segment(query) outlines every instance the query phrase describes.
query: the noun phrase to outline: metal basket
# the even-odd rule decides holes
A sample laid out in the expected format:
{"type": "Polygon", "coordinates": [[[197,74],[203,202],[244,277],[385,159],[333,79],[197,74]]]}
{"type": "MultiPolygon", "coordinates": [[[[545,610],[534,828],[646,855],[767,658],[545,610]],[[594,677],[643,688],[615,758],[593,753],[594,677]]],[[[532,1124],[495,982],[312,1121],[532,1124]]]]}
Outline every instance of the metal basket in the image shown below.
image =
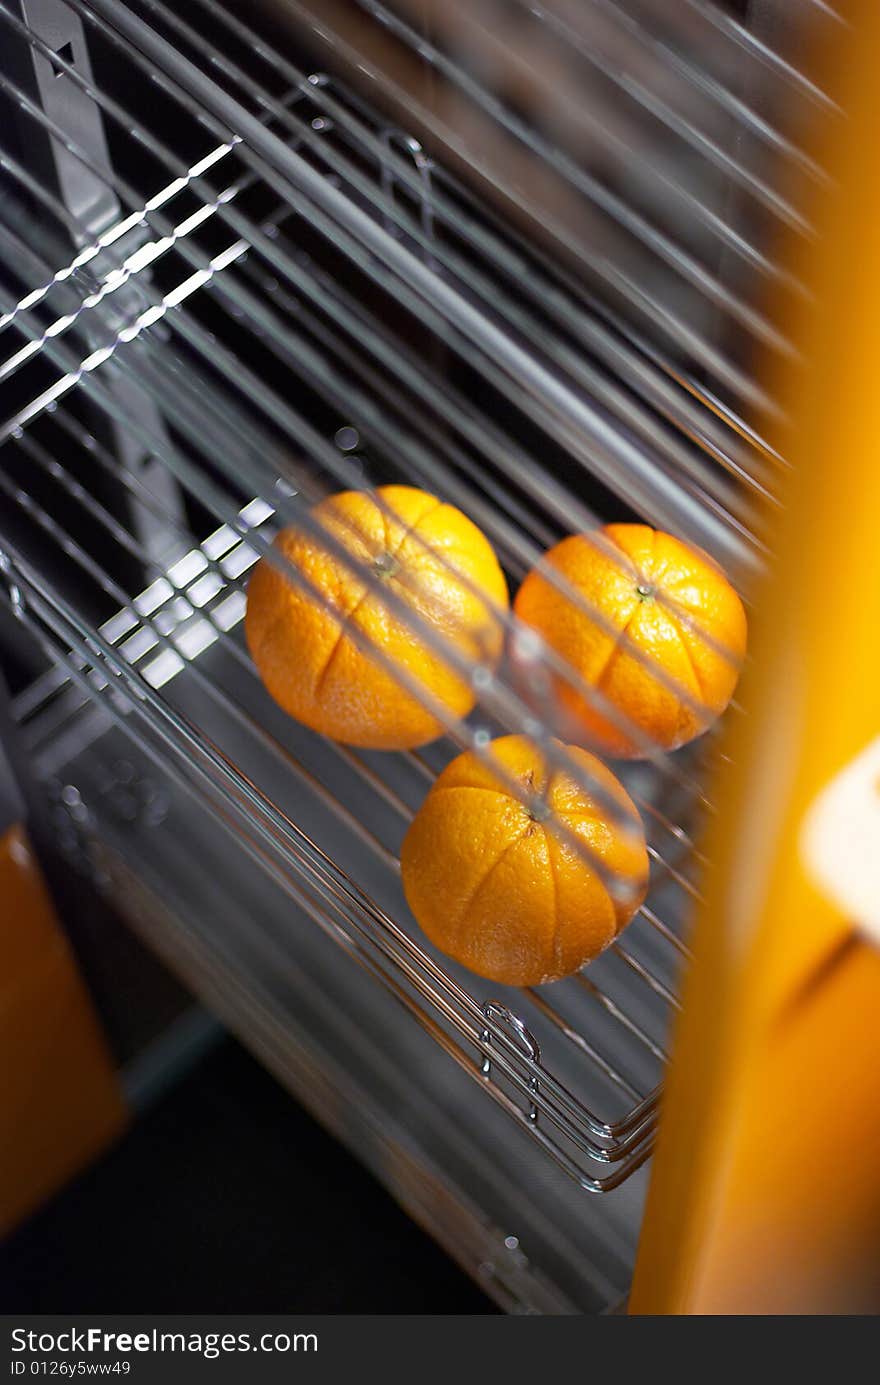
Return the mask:
{"type": "MultiPolygon", "coordinates": [[[[462,507],[490,536],[514,585],[562,534],[637,515],[710,551],[744,592],[763,565],[783,461],[761,435],[774,406],[755,372],[756,356],[790,351],[763,307],[767,291],[797,295],[798,285],[772,252],[774,228],[808,234],[798,197],[823,176],[801,148],[802,132],[835,111],[790,54],[767,43],[762,20],[704,0],[689,0],[676,23],[651,3],[449,5],[420,22],[415,4],[356,0],[326,23],[299,2],[244,18],[216,0],[174,9],[157,0],[1,0],[0,94],[10,114],[0,224],[3,360],[2,595],[45,653],[47,665],[15,699],[16,715],[43,776],[56,774],[72,734],[79,752],[112,727],[194,803],[457,1063],[582,1190],[610,1192],[649,1157],[669,1028],[701,859],[693,840],[723,754],[714,730],[672,757],[653,747],[621,773],[643,816],[652,868],[650,896],[626,932],[577,977],[525,993],[480,981],[431,949],[405,909],[397,859],[403,833],[436,774],[459,747],[490,755],[492,734],[524,731],[557,757],[558,708],[525,696],[506,666],[459,668],[482,692],[476,712],[422,752],[361,753],[312,735],[282,715],[265,693],[240,637],[248,572],[283,523],[312,524],[310,503],[333,490],[407,479],[462,507]]],[[[800,43],[835,17],[816,2],[788,30],[800,43]]],[[[297,938],[263,938],[253,918],[253,940],[296,965],[297,938]]],[[[536,686],[552,656],[545,648],[533,663],[536,686]]]]}

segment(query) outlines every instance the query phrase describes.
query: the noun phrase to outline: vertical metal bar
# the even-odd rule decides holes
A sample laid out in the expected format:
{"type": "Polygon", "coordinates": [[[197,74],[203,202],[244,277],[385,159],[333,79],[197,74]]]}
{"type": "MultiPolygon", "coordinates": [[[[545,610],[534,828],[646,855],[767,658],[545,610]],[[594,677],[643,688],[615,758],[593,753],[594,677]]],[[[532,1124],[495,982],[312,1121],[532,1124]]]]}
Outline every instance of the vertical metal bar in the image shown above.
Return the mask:
{"type": "MultiPolygon", "coordinates": [[[[121,219],[123,212],[109,181],[100,176],[101,170],[113,172],[102,112],[86,91],[67,75],[62,66],[14,30],[4,32],[0,64],[60,129],[88,153],[92,169],[73,156],[58,140],[20,112],[15,113],[26,164],[57,197],[73,218],[66,228],[75,250],[90,242],[121,219]]],[[[89,48],[82,18],[60,0],[14,0],[11,7],[34,34],[91,84],[93,78],[89,48]]],[[[127,471],[146,482],[162,502],[184,520],[185,512],[177,483],[155,459],[118,426],[97,417],[93,424],[127,471]]],[[[180,554],[172,533],[134,502],[127,507],[138,536],[154,561],[166,566],[180,554]]],[[[143,423],[145,430],[163,432],[165,426],[153,400],[110,370],[107,384],[117,393],[127,414],[143,423]]],[[[102,254],[90,263],[88,274],[98,280],[148,237],[148,230],[137,225],[115,244],[113,254],[102,254]]],[[[142,290],[128,284],[102,312],[103,330],[130,314],[131,298],[142,299],[142,290]]],[[[89,322],[83,328],[94,346],[101,344],[89,322]]]]}
{"type": "MultiPolygon", "coordinates": [[[[59,125],[75,134],[89,149],[97,164],[109,167],[109,155],[101,114],[92,101],[48,57],[11,33],[4,38],[3,64],[16,74],[27,92],[59,125]]],[[[112,190],[95,174],[84,168],[57,141],[28,125],[21,132],[29,165],[58,191],[62,201],[84,227],[96,235],[119,215],[119,204],[112,190]]],[[[59,0],[11,0],[11,7],[31,29],[91,81],[91,64],[81,19],[59,0]]]]}
{"type": "Polygon", "coordinates": [[[103,18],[229,129],[234,129],[252,154],[264,161],[284,195],[303,195],[302,211],[311,218],[328,216],[422,297],[520,387],[537,398],[547,413],[547,425],[576,454],[588,448],[591,469],[605,484],[677,531],[683,529],[732,568],[748,570],[760,561],[742,536],[693,495],[684,496],[630,439],[610,428],[603,413],[546,368],[447,280],[437,278],[424,263],[277,136],[204,72],[131,11],[108,0],[88,0],[88,9],[103,18]]]}

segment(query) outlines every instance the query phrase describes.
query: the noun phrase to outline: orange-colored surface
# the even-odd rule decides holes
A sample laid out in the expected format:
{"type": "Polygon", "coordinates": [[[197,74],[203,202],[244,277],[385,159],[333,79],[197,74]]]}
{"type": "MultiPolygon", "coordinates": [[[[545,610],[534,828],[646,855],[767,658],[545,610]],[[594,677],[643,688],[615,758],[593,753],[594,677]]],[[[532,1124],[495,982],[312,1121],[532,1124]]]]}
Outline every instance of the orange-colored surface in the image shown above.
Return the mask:
{"type": "Polygon", "coordinates": [[[15,826],[0,839],[0,1152],[0,1235],[6,1232],[56,1190],[119,1133],[126,1122],[126,1112],[116,1077],[69,947],[57,921],[24,832],[15,826]]]}
{"type": "Polygon", "coordinates": [[[796,999],[771,1028],[761,1054],[748,1075],[743,1094],[749,1121],[732,1144],[730,1176],[719,1233],[724,1252],[704,1264],[695,1305],[702,1312],[823,1313],[880,1312],[880,1022],[880,953],[860,941],[838,954],[800,1003],[796,999]]]}
{"type": "Polygon", "coordinates": [[[799,268],[812,295],[801,324],[787,323],[804,361],[780,391],[793,431],[778,441],[793,464],[776,533],[774,570],[756,594],[749,665],[740,693],[747,714],[727,729],[730,761],[718,786],[719,809],[706,844],[711,859],[665,1103],[631,1304],[632,1312],[859,1312],[880,1309],[880,956],[815,883],[804,855],[804,825],[820,793],[880,734],[880,643],[878,636],[880,455],[875,386],[880,366],[880,261],[876,253],[880,184],[871,171],[880,117],[880,7],[871,1],[846,7],[853,24],[838,31],[845,114],[820,160],[833,179],[818,238],[799,268]]]}
{"type": "MultiPolygon", "coordinates": [[[[346,743],[373,749],[408,749],[435,739],[444,729],[435,715],[395,677],[396,669],[417,681],[419,691],[455,717],[467,715],[477,699],[471,685],[422,636],[393,610],[359,573],[321,545],[319,537],[290,528],[276,538],[277,547],[320,595],[293,584],[264,558],[256,566],[249,585],[246,630],[250,650],[268,691],[288,713],[314,730],[346,743]],[[367,638],[392,662],[389,670],[351,637],[352,630],[367,638]]],[[[507,585],[491,545],[479,529],[457,509],[420,490],[404,486],[384,486],[377,493],[391,517],[369,496],[352,490],[329,498],[315,507],[314,516],[340,544],[413,612],[469,662],[495,663],[503,646],[503,628],[491,607],[507,609],[507,585]]]]}
{"type": "Polygon", "coordinates": [[[646,895],[648,860],[639,814],[621,785],[602,763],[581,748],[567,748],[584,775],[599,785],[595,799],[566,774],[554,770],[548,779],[545,761],[533,742],[521,736],[506,736],[491,743],[500,774],[470,751],[459,756],[439,775],[410,828],[401,851],[402,878],[407,899],[419,924],[437,947],[478,974],[510,985],[538,985],[574,972],[613,941],[646,895]],[[626,888],[626,898],[612,898],[606,885],[575,848],[554,832],[552,822],[558,819],[626,888]],[[544,797],[547,815],[535,814],[514,794],[510,780],[525,793],[544,797]],[[599,799],[603,793],[618,807],[615,816],[599,799]]]}
{"type": "MultiPolygon", "coordinates": [[[[535,628],[576,673],[651,742],[672,750],[701,733],[726,707],[733,693],[746,645],[746,619],[741,600],[711,559],[667,534],[639,524],[612,524],[595,533],[568,537],[548,552],[544,560],[589,607],[587,611],[535,569],[526,577],[513,605],[518,618],[535,628]],[[643,660],[622,645],[623,635],[643,660]]],[[[627,725],[618,725],[562,678],[555,678],[556,693],[565,712],[582,726],[591,744],[613,756],[630,757],[640,754],[639,742],[627,725]]]]}

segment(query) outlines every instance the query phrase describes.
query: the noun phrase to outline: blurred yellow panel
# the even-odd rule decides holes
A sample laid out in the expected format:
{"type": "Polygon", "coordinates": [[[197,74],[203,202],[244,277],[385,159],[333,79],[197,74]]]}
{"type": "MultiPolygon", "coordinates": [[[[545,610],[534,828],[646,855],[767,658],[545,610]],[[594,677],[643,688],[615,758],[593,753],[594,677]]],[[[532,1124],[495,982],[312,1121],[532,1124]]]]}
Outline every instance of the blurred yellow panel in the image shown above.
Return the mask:
{"type": "Polygon", "coordinates": [[[14,826],[0,840],[0,1110],[0,1235],[7,1232],[95,1156],[123,1129],[128,1118],[117,1078],[72,953],[58,923],[24,831],[14,826]]]}
{"type": "Polygon", "coordinates": [[[819,871],[805,826],[819,801],[838,805],[821,830],[870,840],[858,804],[821,796],[880,737],[880,428],[877,417],[880,370],[880,186],[874,162],[880,124],[880,5],[851,5],[852,28],[843,30],[846,120],[838,121],[823,161],[837,183],[820,212],[824,235],[801,266],[816,303],[792,328],[806,365],[794,364],[781,391],[792,424],[780,447],[794,464],[773,545],[776,555],[771,575],[756,595],[750,669],[740,688],[745,711],[725,746],[733,760],[718,787],[720,808],[707,844],[713,865],[697,930],[695,961],[686,990],[631,1304],[633,1312],[858,1312],[880,1309],[880,953],[845,900],[865,898],[842,878],[860,869],[842,849],[836,888],[833,839],[819,871]]]}

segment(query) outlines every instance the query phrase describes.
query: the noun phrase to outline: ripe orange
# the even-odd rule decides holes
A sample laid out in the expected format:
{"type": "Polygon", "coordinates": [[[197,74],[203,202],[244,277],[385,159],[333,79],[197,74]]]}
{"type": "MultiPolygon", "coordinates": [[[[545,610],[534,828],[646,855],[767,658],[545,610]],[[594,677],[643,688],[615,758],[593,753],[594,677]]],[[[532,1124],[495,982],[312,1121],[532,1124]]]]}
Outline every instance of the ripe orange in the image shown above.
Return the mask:
{"type": "Polygon", "coordinates": [[[598,785],[594,797],[566,773],[554,769],[548,778],[546,761],[533,741],[518,735],[494,740],[490,749],[503,774],[472,751],[460,755],[438,776],[405,837],[401,853],[402,882],[411,911],[430,940],[450,957],[490,980],[516,986],[539,985],[573,973],[612,942],[644,899],[648,878],[648,859],[640,816],[620,783],[599,760],[579,747],[566,748],[587,781],[598,785]],[[509,786],[513,780],[526,799],[535,794],[543,799],[542,811],[531,810],[509,786]],[[553,829],[557,821],[585,848],[586,858],[553,829]],[[598,860],[611,875],[613,887],[591,863],[598,860]]]}
{"type": "MultiPolygon", "coordinates": [[[[517,617],[535,629],[572,669],[650,742],[670,751],[701,734],[726,707],[735,688],[746,647],[746,616],[740,599],[712,559],[672,536],[640,524],[612,524],[594,533],[567,537],[548,552],[544,559],[588,605],[586,610],[534,569],[525,579],[513,604],[517,617]]],[[[614,756],[633,757],[646,752],[627,724],[618,724],[558,675],[551,679],[562,709],[599,749],[614,756]]]]}
{"type": "Polygon", "coordinates": [[[469,713],[477,698],[471,686],[425,638],[394,611],[356,569],[365,568],[429,627],[471,662],[495,663],[503,646],[503,628],[492,606],[508,608],[507,585],[493,550],[483,533],[459,510],[416,488],[393,485],[378,488],[378,501],[364,492],[348,491],[327,498],[313,509],[313,516],[353,559],[354,571],[323,545],[318,535],[292,527],[276,537],[275,546],[317,591],[297,586],[264,558],[255,566],[248,588],[245,637],[267,690],[288,713],[316,731],[351,745],[379,749],[404,749],[421,745],[442,734],[442,723],[395,676],[396,669],[416,680],[418,688],[458,718],[469,713]],[[390,660],[391,670],[369,652],[375,647],[390,660]],[[372,644],[360,644],[351,632],[365,636],[372,644]]]}

